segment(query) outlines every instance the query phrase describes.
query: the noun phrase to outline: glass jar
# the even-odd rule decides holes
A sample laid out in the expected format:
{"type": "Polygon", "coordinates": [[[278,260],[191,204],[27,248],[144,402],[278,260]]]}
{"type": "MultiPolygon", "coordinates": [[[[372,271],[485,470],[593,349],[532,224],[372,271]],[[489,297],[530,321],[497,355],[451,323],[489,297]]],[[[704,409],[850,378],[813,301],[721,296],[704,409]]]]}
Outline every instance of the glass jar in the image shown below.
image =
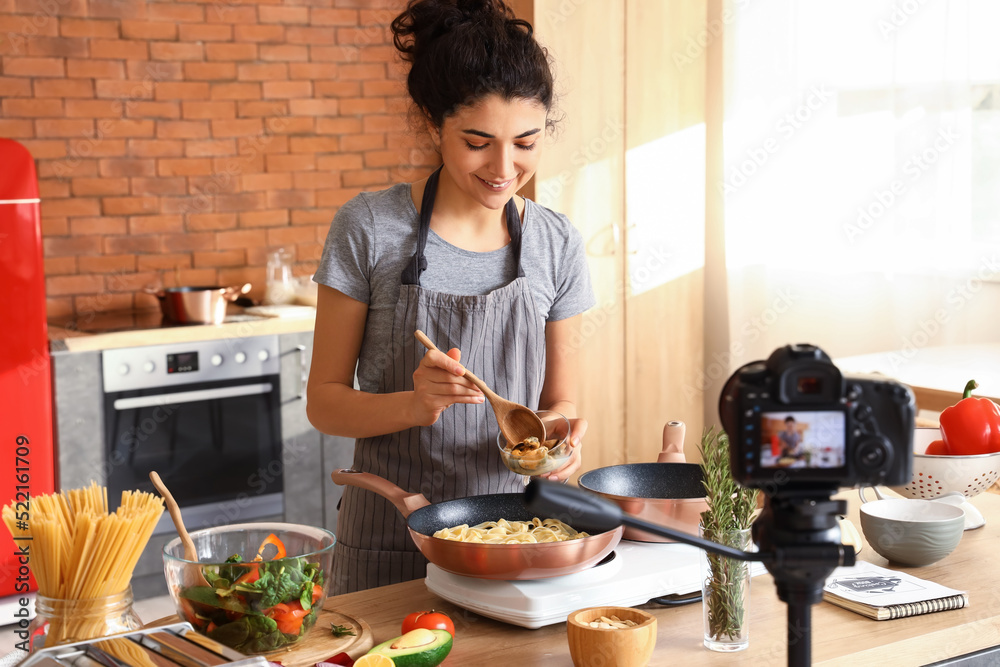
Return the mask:
{"type": "Polygon", "coordinates": [[[49,598],[39,594],[35,598],[35,616],[28,628],[31,652],[44,648],[121,633],[141,628],[143,623],[133,609],[133,594],[130,587],[123,592],[99,598],[81,599],[63,599],[49,598]]]}
{"type": "MultiPolygon", "coordinates": [[[[712,651],[727,652],[740,651],[749,647],[750,562],[736,560],[706,551],[701,551],[702,602],[704,627],[704,646],[712,651]]],[[[706,529],[703,524],[698,529],[702,537],[723,545],[746,551],[751,550],[753,546],[751,529],[733,530],[720,535],[706,529]]]]}
{"type": "Polygon", "coordinates": [[[266,281],[265,304],[288,304],[294,300],[295,292],[295,281],[292,274],[291,254],[282,248],[268,254],[266,270],[266,281]]]}

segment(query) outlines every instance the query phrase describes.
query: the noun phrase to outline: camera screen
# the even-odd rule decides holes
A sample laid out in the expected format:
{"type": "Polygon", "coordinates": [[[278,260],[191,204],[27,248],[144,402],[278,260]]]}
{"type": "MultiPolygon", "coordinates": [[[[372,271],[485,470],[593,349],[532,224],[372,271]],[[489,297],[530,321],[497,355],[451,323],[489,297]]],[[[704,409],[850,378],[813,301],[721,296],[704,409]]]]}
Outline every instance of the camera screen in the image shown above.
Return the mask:
{"type": "Polygon", "coordinates": [[[763,468],[839,468],[846,466],[846,424],[845,413],[838,411],[792,411],[788,412],[761,412],[761,441],[760,464],[763,468]]]}

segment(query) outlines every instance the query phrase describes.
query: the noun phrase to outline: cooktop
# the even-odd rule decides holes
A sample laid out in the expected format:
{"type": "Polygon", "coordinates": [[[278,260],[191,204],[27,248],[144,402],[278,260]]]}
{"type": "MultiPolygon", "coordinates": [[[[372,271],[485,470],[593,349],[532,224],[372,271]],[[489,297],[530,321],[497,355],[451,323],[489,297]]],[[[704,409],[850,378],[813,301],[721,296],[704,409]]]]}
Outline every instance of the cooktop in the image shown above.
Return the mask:
{"type": "MultiPolygon", "coordinates": [[[[645,543],[622,540],[615,550],[615,558],[583,571],[562,576],[535,580],[509,581],[479,579],[452,574],[430,563],[427,567],[426,586],[433,593],[461,607],[500,621],[532,629],[565,621],[568,614],[577,609],[601,605],[639,606],[656,597],[691,593],[699,590],[701,550],[692,546],[675,543],[645,543]]],[[[762,573],[766,570],[761,563],[753,562],[750,569],[752,577],[762,573]]]]}

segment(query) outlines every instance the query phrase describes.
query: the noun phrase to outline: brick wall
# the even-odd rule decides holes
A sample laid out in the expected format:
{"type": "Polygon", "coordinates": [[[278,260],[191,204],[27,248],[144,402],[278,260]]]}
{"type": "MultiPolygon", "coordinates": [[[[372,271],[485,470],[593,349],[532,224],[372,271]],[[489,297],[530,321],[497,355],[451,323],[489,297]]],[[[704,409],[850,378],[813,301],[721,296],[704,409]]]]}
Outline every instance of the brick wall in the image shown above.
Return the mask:
{"type": "Polygon", "coordinates": [[[313,273],[331,220],[338,207],[356,193],[422,177],[437,157],[407,127],[402,72],[386,28],[405,0],[215,0],[208,2],[147,2],[143,0],[0,0],[0,135],[23,142],[36,158],[40,181],[49,318],[62,319],[100,311],[158,307],[154,298],[140,292],[144,285],[254,284],[251,297],[262,298],[267,251],[282,247],[292,252],[297,275],[313,273]]]}

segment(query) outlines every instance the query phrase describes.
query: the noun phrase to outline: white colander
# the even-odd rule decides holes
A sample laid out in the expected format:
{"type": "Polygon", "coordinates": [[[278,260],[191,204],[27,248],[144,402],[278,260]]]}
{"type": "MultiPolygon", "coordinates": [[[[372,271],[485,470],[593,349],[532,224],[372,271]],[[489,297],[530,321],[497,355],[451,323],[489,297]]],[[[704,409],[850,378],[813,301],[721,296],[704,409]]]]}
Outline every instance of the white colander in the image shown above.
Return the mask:
{"type": "Polygon", "coordinates": [[[934,440],[941,438],[939,428],[916,428],[914,434],[913,476],[911,482],[905,486],[892,488],[899,494],[912,498],[934,499],[950,492],[958,492],[969,498],[976,496],[990,488],[1000,477],[1000,452],[991,454],[959,456],[929,455],[924,454],[928,445],[934,440]]]}

